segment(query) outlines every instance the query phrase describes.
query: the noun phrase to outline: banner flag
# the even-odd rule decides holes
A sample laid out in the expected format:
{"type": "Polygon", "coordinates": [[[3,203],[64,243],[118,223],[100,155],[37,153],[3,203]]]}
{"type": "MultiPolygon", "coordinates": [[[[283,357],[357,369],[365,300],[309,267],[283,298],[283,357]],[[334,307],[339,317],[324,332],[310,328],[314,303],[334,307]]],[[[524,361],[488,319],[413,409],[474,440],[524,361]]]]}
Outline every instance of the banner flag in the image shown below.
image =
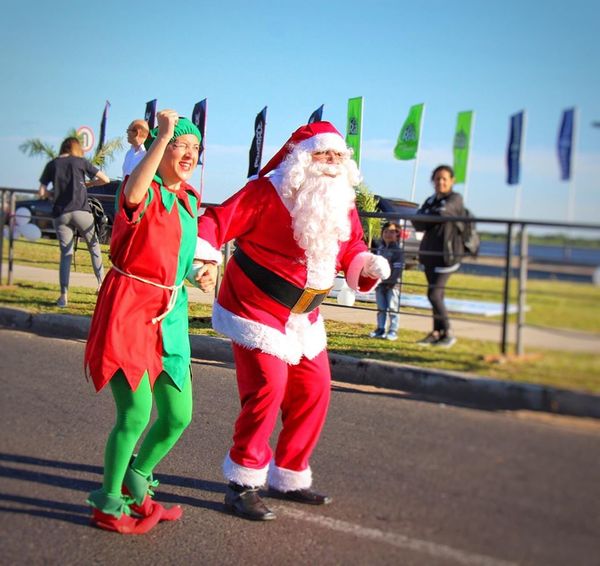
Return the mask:
{"type": "Polygon", "coordinates": [[[157,98],[147,102],[145,112],[144,119],[148,122],[150,130],[156,127],[156,114],[157,98]]]}
{"type": "Polygon", "coordinates": [[[571,164],[573,145],[573,138],[575,123],[575,109],[571,108],[563,111],[558,137],[557,147],[559,163],[561,174],[561,180],[569,180],[571,177],[571,164]]]}
{"type": "Polygon", "coordinates": [[[510,117],[510,129],[506,160],[507,158],[507,183],[510,185],[518,185],[520,180],[520,164],[524,114],[524,110],[515,114],[510,117]]]}
{"type": "Polygon", "coordinates": [[[468,165],[471,135],[473,112],[471,111],[458,112],[456,128],[454,139],[453,150],[454,160],[453,167],[455,175],[455,183],[466,183],[467,177],[467,169],[468,165]]]}
{"type": "Polygon", "coordinates": [[[254,136],[249,153],[249,165],[247,177],[249,178],[258,176],[261,166],[263,148],[266,125],[266,121],[267,107],[265,106],[256,116],[254,128],[254,136]]]}
{"type": "Polygon", "coordinates": [[[402,127],[398,137],[397,143],[394,150],[395,157],[400,160],[411,160],[416,158],[419,146],[420,133],[424,104],[413,105],[410,109],[407,117],[402,127]]]}
{"type": "Polygon", "coordinates": [[[105,142],[106,136],[106,129],[108,112],[111,105],[107,99],[104,109],[101,121],[100,130],[99,141],[95,153],[96,155],[101,150],[105,142]]]}
{"type": "Polygon", "coordinates": [[[308,122],[306,123],[310,124],[316,122],[322,121],[322,115],[324,106],[323,104],[313,112],[309,118],[308,122]]]}
{"type": "Polygon", "coordinates": [[[353,149],[353,158],[359,168],[360,166],[362,131],[363,96],[348,99],[347,131],[346,136],[346,144],[353,149]]]}
{"type": "Polygon", "coordinates": [[[200,131],[202,140],[200,146],[199,158],[198,160],[201,165],[202,161],[202,158],[205,147],[205,134],[206,122],[207,102],[206,98],[195,104],[192,113],[192,122],[197,126],[200,131]]]}

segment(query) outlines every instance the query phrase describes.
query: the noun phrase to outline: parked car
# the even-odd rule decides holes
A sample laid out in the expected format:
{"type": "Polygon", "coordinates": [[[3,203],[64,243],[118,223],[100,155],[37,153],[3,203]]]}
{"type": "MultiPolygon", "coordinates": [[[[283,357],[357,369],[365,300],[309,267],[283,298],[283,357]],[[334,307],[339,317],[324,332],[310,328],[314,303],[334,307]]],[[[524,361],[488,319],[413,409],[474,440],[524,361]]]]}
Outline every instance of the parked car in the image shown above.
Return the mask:
{"type": "MultiPolygon", "coordinates": [[[[115,211],[115,195],[121,181],[116,180],[103,185],[91,188],[88,192],[88,199],[94,215],[97,232],[101,243],[108,243],[110,240],[115,211]]],[[[16,205],[17,209],[23,207],[28,209],[31,213],[31,222],[36,224],[40,229],[43,236],[50,237],[55,237],[55,232],[52,220],[52,200],[36,198],[27,200],[17,200],[16,205]]]]}
{"type": "Polygon", "coordinates": [[[420,244],[423,234],[416,231],[410,222],[407,218],[415,214],[420,205],[416,203],[402,199],[391,198],[375,195],[378,200],[377,211],[384,213],[388,213],[387,220],[395,222],[401,226],[399,237],[399,243],[404,252],[405,269],[415,269],[418,265],[418,253],[420,244]]]}

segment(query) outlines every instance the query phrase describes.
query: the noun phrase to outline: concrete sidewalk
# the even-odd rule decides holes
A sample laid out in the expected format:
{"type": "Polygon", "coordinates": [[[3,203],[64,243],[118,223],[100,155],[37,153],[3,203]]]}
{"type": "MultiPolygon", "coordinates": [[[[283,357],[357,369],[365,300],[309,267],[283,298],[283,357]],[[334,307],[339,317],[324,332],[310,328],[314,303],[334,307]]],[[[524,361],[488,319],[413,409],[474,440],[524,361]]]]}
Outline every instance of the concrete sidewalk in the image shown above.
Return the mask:
{"type": "MultiPolygon", "coordinates": [[[[525,327],[522,335],[525,348],[540,348],[554,350],[595,353],[600,353],[600,335],[570,330],[545,328],[525,327]]],[[[466,338],[496,342],[500,344],[502,331],[501,320],[496,319],[488,321],[467,321],[452,319],[452,330],[458,338],[466,338]]],[[[320,308],[325,319],[366,325],[365,336],[375,327],[375,311],[361,308],[342,307],[335,304],[326,304],[320,308]]],[[[31,266],[13,265],[13,280],[41,281],[58,284],[58,271],[31,266]]],[[[401,314],[401,327],[419,331],[425,334],[431,330],[431,317],[429,312],[424,311],[423,316],[407,314],[401,314]]],[[[70,286],[96,287],[95,277],[91,274],[71,272],[70,286]]],[[[211,304],[214,299],[214,295],[203,293],[199,289],[188,287],[190,301],[211,304]]],[[[516,327],[511,323],[508,336],[509,342],[515,342],[516,327]]],[[[8,270],[7,265],[2,265],[2,283],[6,282],[8,270]]]]}

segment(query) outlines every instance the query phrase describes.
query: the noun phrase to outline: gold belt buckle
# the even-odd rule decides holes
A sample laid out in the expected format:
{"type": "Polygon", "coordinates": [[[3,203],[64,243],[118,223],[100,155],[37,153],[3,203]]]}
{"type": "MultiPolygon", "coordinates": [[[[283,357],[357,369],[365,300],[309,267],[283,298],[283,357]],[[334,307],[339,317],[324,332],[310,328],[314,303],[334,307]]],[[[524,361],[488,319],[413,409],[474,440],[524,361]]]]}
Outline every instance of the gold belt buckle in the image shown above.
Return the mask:
{"type": "Polygon", "coordinates": [[[305,288],[302,294],[291,310],[292,313],[299,314],[303,314],[310,305],[315,297],[322,294],[328,294],[332,287],[331,288],[318,290],[320,289],[305,288]]]}

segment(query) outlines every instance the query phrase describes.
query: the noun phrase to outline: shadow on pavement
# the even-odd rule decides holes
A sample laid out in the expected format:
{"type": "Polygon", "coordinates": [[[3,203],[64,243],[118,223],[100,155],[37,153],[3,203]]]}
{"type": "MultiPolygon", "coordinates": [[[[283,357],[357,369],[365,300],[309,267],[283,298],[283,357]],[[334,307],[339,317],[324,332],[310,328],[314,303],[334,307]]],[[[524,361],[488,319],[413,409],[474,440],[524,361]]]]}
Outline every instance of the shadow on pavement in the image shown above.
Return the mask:
{"type": "MultiPolygon", "coordinates": [[[[23,468],[0,464],[0,478],[3,478],[61,488],[87,493],[98,488],[103,469],[99,466],[41,458],[25,455],[0,453],[0,461],[5,463],[22,464],[33,466],[39,466],[40,470],[23,468]],[[53,470],[62,470],[82,472],[99,476],[93,480],[48,473],[53,470]]],[[[86,504],[78,505],[62,501],[24,496],[0,492],[0,502],[17,504],[19,507],[0,505],[0,511],[36,516],[78,524],[88,524],[90,509],[86,504]],[[20,506],[34,507],[33,509],[21,508],[20,506]]],[[[216,482],[167,474],[159,474],[158,478],[163,485],[169,485],[177,487],[221,494],[225,492],[225,485],[220,482],[216,482]]],[[[220,502],[174,493],[160,491],[155,498],[161,502],[201,508],[222,512],[222,506],[220,502]]]]}

